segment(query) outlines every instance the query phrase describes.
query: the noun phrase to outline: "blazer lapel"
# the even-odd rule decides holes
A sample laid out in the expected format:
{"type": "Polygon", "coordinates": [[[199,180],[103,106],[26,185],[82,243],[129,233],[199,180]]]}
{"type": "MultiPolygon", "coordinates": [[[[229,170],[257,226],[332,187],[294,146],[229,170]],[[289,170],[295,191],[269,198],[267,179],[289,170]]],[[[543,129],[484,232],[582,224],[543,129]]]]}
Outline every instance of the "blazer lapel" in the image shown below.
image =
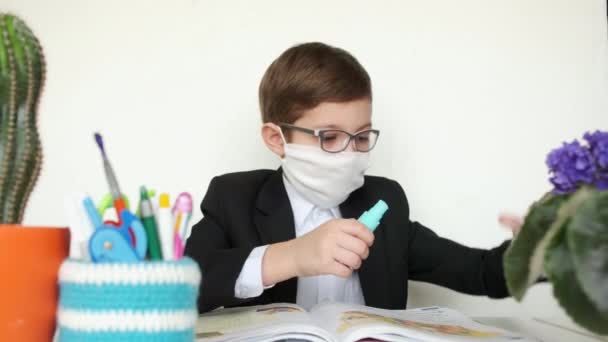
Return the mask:
{"type": "MultiPolygon", "coordinates": [[[[270,175],[267,181],[262,186],[258,195],[256,203],[256,211],[254,214],[254,223],[261,239],[262,245],[270,244],[287,241],[295,238],[294,216],[291,207],[283,182],[282,175],[282,171],[279,167],[277,171],[270,175]]],[[[297,278],[293,278],[278,284],[274,287],[272,292],[273,302],[286,302],[295,303],[297,291],[297,278]]]]}
{"type": "MultiPolygon", "coordinates": [[[[390,301],[389,270],[387,264],[388,260],[385,249],[386,247],[383,224],[381,223],[374,232],[375,238],[374,243],[370,249],[369,255],[358,271],[366,306],[379,307],[389,307],[390,301]]],[[[372,207],[380,198],[375,198],[369,193],[365,186],[353,192],[345,202],[340,205],[340,208],[343,218],[357,218],[366,210],[372,207]]]]}

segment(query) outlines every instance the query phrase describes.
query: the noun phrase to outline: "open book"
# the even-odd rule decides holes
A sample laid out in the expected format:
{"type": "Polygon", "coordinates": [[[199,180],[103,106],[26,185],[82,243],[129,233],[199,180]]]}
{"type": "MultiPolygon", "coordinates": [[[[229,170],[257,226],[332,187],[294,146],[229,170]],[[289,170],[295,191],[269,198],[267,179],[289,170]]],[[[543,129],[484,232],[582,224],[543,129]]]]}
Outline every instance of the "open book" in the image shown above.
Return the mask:
{"type": "Polygon", "coordinates": [[[384,310],[367,307],[332,303],[324,303],[316,306],[308,312],[294,304],[276,304],[238,308],[222,309],[199,316],[196,329],[196,339],[203,342],[240,341],[266,342],[284,340],[310,341],[315,342],[388,341],[476,341],[484,342],[509,341],[536,341],[515,333],[480,324],[458,312],[447,308],[433,307],[405,310],[384,310]]]}

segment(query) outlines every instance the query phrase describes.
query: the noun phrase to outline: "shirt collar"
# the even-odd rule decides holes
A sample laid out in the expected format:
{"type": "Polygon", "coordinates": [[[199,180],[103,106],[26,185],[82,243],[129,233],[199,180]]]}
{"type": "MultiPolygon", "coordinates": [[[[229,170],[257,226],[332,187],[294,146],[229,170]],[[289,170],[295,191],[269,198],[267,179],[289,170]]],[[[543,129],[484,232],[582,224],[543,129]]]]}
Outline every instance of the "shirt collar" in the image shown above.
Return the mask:
{"type": "MultiPolygon", "coordinates": [[[[294,218],[294,222],[296,227],[301,227],[304,223],[306,219],[310,214],[315,207],[315,205],[302,196],[290,182],[283,175],[283,182],[291,205],[294,218]]],[[[338,207],[334,207],[329,209],[331,213],[334,218],[341,218],[340,212],[338,207]]]]}

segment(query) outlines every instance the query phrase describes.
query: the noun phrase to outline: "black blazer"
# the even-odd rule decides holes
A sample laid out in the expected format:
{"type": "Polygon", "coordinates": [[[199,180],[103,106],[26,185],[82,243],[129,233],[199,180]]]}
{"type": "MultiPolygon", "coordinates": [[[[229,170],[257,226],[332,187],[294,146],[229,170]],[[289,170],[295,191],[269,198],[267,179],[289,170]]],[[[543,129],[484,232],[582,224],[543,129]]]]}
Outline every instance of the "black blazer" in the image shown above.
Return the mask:
{"type": "MultiPolygon", "coordinates": [[[[366,176],[364,185],[350,195],[339,207],[343,218],[356,218],[382,198],[390,206],[375,233],[375,240],[369,255],[358,271],[366,305],[385,309],[405,309],[407,300],[407,279],[433,283],[465,293],[499,298],[508,296],[503,271],[502,256],[509,242],[490,250],[470,248],[440,237],[419,223],[410,221],[408,204],[404,191],[397,182],[381,177],[366,176]]],[[[289,240],[295,238],[294,218],[289,200],[282,180],[282,170],[260,170],[222,175],[213,179],[201,204],[203,218],[193,226],[191,235],[186,243],[185,254],[197,261],[202,271],[202,279],[198,303],[199,312],[205,312],[221,306],[230,307],[296,301],[297,279],[292,278],[264,291],[259,297],[246,299],[236,298],[234,292],[235,282],[247,258],[254,247],[289,240]]]]}

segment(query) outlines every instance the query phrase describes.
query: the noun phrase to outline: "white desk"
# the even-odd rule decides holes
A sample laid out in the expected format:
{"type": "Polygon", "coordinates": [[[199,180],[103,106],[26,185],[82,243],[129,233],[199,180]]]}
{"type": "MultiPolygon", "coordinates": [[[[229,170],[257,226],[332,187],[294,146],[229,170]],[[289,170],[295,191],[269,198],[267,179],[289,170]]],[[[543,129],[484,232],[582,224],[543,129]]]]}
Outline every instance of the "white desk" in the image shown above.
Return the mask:
{"type": "Polygon", "coordinates": [[[505,329],[535,338],[545,342],[589,342],[608,341],[608,337],[598,337],[586,332],[580,328],[563,322],[555,322],[550,319],[520,318],[503,317],[479,317],[473,319],[480,323],[505,329]]]}

